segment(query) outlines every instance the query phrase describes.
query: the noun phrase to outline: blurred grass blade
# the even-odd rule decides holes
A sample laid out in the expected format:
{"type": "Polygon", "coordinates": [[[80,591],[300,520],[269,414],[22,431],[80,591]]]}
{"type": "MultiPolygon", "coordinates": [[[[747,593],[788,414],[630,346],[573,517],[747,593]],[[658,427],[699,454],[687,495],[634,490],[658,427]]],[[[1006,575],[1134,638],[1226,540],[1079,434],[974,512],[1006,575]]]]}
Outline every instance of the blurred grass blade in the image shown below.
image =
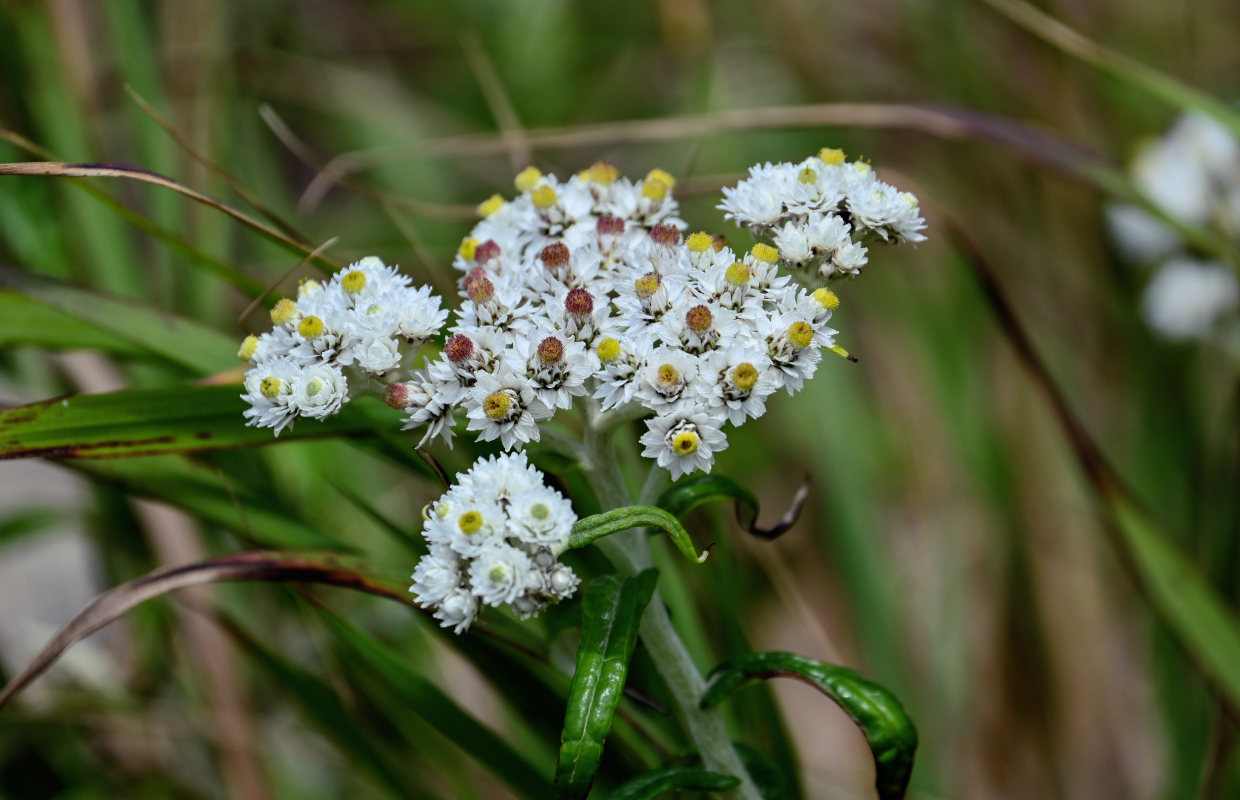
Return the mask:
{"type": "Polygon", "coordinates": [[[875,761],[877,791],[882,800],[896,800],[904,796],[912,769],[917,743],[917,735],[914,725],[897,699],[885,688],[861,677],[851,670],[790,653],[762,652],[738,655],[725,660],[711,672],[700,704],[703,709],[712,708],[742,686],[753,680],[774,677],[792,677],[813,685],[837,703],[860,728],[868,741],[875,761]]]}
{"type": "Polygon", "coordinates": [[[755,495],[735,481],[725,476],[712,474],[694,476],[678,482],[666,490],[658,499],[657,505],[677,517],[682,517],[698,506],[718,500],[733,500],[736,520],[740,527],[755,536],[769,540],[778,538],[795,524],[809,495],[810,482],[806,478],[799,487],[789,508],[776,523],[770,526],[758,526],[759,504],[755,495]]]}
{"type": "Polygon", "coordinates": [[[133,303],[114,299],[49,279],[7,268],[0,268],[0,291],[0,297],[11,292],[35,299],[88,325],[103,329],[109,337],[122,339],[143,351],[181,366],[198,374],[210,374],[237,366],[238,361],[236,353],[238,342],[205,325],[133,303]]]}
{"type": "Polygon", "coordinates": [[[1153,68],[1099,45],[1075,30],[1022,0],[985,0],[986,3],[1011,21],[1057,48],[1125,82],[1139,87],[1173,105],[1186,110],[1196,110],[1208,114],[1229,128],[1235,136],[1240,137],[1240,111],[1153,68]]]}
{"type": "Polygon", "coordinates": [[[220,617],[220,622],[250,658],[250,662],[269,674],[278,690],[295,700],[301,712],[301,719],[307,720],[317,732],[335,745],[348,759],[348,763],[359,767],[388,790],[389,795],[400,798],[431,798],[420,786],[416,776],[408,774],[404,764],[396,763],[385,748],[378,747],[358,721],[357,713],[342,702],[340,692],[327,679],[311,673],[266,646],[234,620],[220,617]]]}
{"type": "Polygon", "coordinates": [[[69,510],[43,507],[30,507],[22,509],[16,509],[0,518],[0,545],[4,545],[15,539],[47,529],[53,526],[68,522],[74,517],[69,510]]]}
{"type": "Polygon", "coordinates": [[[583,800],[588,794],[601,760],[605,740],[611,729],[614,716],[623,693],[630,658],[636,645],[641,617],[653,594],[658,576],[657,570],[649,569],[625,581],[612,575],[595,578],[582,599],[582,638],[577,652],[576,665],[568,700],[555,781],[555,797],[559,800],[583,800]]]}
{"type": "Polygon", "coordinates": [[[794,772],[784,773],[771,757],[764,752],[742,743],[736,743],[734,746],[738,756],[762,796],[763,800],[792,800],[796,795],[790,789],[790,775],[795,775],[794,772]]]}
{"type": "Polygon", "coordinates": [[[1181,547],[1143,511],[1073,411],[1032,344],[988,261],[959,224],[949,219],[949,231],[971,267],[1003,333],[1027,371],[1047,399],[1081,469],[1107,515],[1109,539],[1145,597],[1233,712],[1240,712],[1240,620],[1181,547]]]}
{"type": "Polygon", "coordinates": [[[666,792],[677,791],[715,792],[725,791],[739,785],[739,779],[735,777],[707,771],[682,767],[669,767],[651,771],[632,779],[616,789],[607,796],[607,800],[650,800],[666,792]]]}
{"type": "MultiPolygon", "coordinates": [[[[314,248],[230,206],[167,177],[150,171],[119,164],[104,163],[94,164],[72,164],[61,162],[44,161],[0,164],[0,175],[91,178],[98,177],[125,178],[144,182],[170,189],[202,204],[222,212],[289,250],[304,255],[313,254],[314,248]]],[[[319,254],[315,260],[333,269],[338,269],[339,265],[319,254]]]]}
{"type": "Polygon", "coordinates": [[[0,460],[18,458],[117,458],[262,446],[300,439],[333,436],[359,436],[392,423],[384,419],[386,406],[371,398],[361,398],[349,404],[341,413],[322,421],[306,420],[276,438],[269,429],[245,426],[242,412],[247,405],[240,398],[240,385],[183,386],[92,395],[76,395],[0,410],[0,460]]]}
{"type": "Polygon", "coordinates": [[[706,560],[709,551],[697,552],[688,533],[675,516],[660,508],[635,505],[612,510],[581,519],[575,524],[566,549],[575,549],[583,547],[604,536],[638,527],[655,527],[665,532],[680,552],[687,558],[700,564],[706,560]]]}
{"type": "Polygon", "coordinates": [[[406,658],[345,620],[331,613],[324,613],[320,617],[330,630],[344,643],[347,652],[365,667],[370,677],[380,680],[405,703],[407,710],[420,716],[520,795],[536,800],[544,800],[550,793],[550,782],[511,745],[458,706],[454,701],[415,669],[406,658]]]}
{"type": "Polygon", "coordinates": [[[117,356],[133,357],[151,353],[149,349],[32,298],[13,291],[0,288],[0,347],[26,344],[55,350],[70,349],[91,349],[117,356]]]}
{"type": "Polygon", "coordinates": [[[67,648],[88,635],[114,621],[136,606],[146,601],[183,588],[207,583],[233,581],[312,582],[349,588],[409,603],[405,583],[375,576],[354,559],[334,554],[281,552],[277,553],[245,553],[160,569],[101,594],[59,631],[35,658],[0,691],[0,709],[52,665],[67,648]]]}
{"type": "Polygon", "coordinates": [[[113,459],[80,459],[61,463],[80,473],[122,488],[129,494],[156,500],[184,510],[200,520],[234,532],[244,541],[268,548],[315,550],[353,551],[352,546],[310,524],[295,513],[274,503],[272,498],[257,495],[240,486],[229,487],[221,473],[176,454],[141,458],[113,459]]]}

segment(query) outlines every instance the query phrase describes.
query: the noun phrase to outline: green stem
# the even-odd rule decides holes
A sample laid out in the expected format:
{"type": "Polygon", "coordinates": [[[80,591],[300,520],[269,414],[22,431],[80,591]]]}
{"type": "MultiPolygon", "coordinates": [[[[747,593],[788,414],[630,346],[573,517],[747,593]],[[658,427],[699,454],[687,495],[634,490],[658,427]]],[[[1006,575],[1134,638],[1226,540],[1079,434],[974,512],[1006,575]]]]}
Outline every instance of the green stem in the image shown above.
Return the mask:
{"type": "MultiPolygon", "coordinates": [[[[732,800],[761,800],[761,796],[736,753],[721,713],[716,708],[706,712],[698,706],[706,688],[703,676],[674,628],[657,589],[641,620],[640,637],[672,695],[674,704],[708,770],[738,777],[742,783],[724,795],[732,800]]],[[[605,511],[633,504],[611,441],[612,425],[602,425],[597,405],[590,403],[586,408],[584,423],[584,463],[586,475],[605,511]]],[[[596,543],[621,574],[635,574],[652,565],[652,553],[643,530],[635,529],[605,537],[596,543]]],[[[664,479],[647,479],[643,494],[664,479]]]]}

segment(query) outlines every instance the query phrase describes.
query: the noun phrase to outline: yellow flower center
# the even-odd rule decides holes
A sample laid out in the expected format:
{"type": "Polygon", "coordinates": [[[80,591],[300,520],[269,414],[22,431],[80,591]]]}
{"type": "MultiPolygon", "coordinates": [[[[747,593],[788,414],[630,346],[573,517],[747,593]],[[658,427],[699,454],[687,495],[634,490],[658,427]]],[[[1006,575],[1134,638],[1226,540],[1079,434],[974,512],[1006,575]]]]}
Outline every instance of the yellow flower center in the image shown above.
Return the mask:
{"type": "Polygon", "coordinates": [[[320,288],[320,284],[315,279],[304,278],[299,281],[298,298],[300,299],[309,295],[315,292],[320,288]]]}
{"type": "Polygon", "coordinates": [[[661,276],[656,272],[648,272],[634,281],[634,288],[639,298],[644,299],[648,299],[658,290],[661,285],[661,276]]]}
{"type": "Polygon", "coordinates": [[[837,295],[828,288],[824,287],[814,291],[812,296],[817,303],[827,310],[834,310],[840,305],[840,301],[837,295]]]}
{"type": "Polygon", "coordinates": [[[690,235],[686,240],[686,244],[691,252],[702,253],[713,247],[713,237],[709,234],[705,232],[698,232],[690,235]]]}
{"type": "Polygon", "coordinates": [[[673,365],[668,362],[658,367],[656,375],[656,381],[660,388],[668,389],[673,388],[679,384],[681,380],[681,375],[678,369],[673,365]]]}
{"type": "Polygon", "coordinates": [[[548,209],[555,205],[558,199],[558,196],[554,188],[549,185],[544,184],[535,189],[531,194],[531,198],[535,206],[539,209],[548,209]]]}
{"type": "Polygon", "coordinates": [[[763,243],[759,243],[754,246],[751,253],[755,260],[767,263],[775,263],[778,259],[779,255],[778,251],[775,247],[763,243]]]}
{"type": "Polygon", "coordinates": [[[515,176],[514,183],[515,187],[518,192],[524,192],[533,188],[543,177],[541,172],[535,166],[528,166],[515,176]]]}
{"type": "Polygon", "coordinates": [[[508,579],[508,568],[502,564],[494,564],[488,571],[488,579],[494,583],[502,583],[508,579]]]}
{"type": "Polygon", "coordinates": [[[660,168],[654,168],[646,176],[646,180],[652,180],[661,182],[669,189],[673,189],[676,184],[676,180],[671,174],[660,168]]]}
{"type": "Polygon", "coordinates": [[[260,391],[263,396],[269,399],[275,398],[279,394],[283,384],[279,378],[272,376],[268,376],[263,379],[260,384],[260,391]]]}
{"type": "Polygon", "coordinates": [[[687,311],[685,317],[686,326],[695,334],[701,335],[710,330],[712,323],[713,316],[709,308],[704,305],[697,305],[687,311]]]}
{"type": "Polygon", "coordinates": [[[596,349],[597,354],[601,362],[606,363],[610,363],[620,356],[621,348],[619,341],[613,338],[607,337],[600,340],[596,349]]]}
{"type": "Polygon", "coordinates": [[[325,325],[321,318],[313,314],[302,319],[298,325],[298,333],[303,337],[307,339],[313,339],[323,334],[325,330],[325,325]]]}
{"type": "Polygon", "coordinates": [[[367,280],[365,273],[359,270],[354,270],[345,275],[341,281],[341,287],[346,293],[355,294],[359,292],[365,287],[367,280]]]}
{"type": "Polygon", "coordinates": [[[258,338],[253,335],[247,335],[241,344],[238,353],[238,357],[243,360],[250,360],[254,355],[258,346],[258,338]]]}
{"type": "Polygon", "coordinates": [[[834,148],[821,148],[818,154],[819,159],[828,165],[837,166],[843,164],[845,160],[845,154],[842,149],[834,148]]]}
{"type": "Polygon", "coordinates": [[[810,345],[813,339],[814,333],[813,327],[804,321],[798,321],[791,324],[788,329],[786,334],[789,341],[798,348],[804,348],[810,345]]]}
{"type": "Polygon", "coordinates": [[[483,518],[480,512],[476,510],[468,510],[462,514],[458,519],[458,526],[462,533],[469,535],[476,533],[482,528],[483,522],[483,518]]]}
{"type": "Polygon", "coordinates": [[[296,316],[298,312],[295,303],[291,300],[284,298],[277,302],[271,310],[270,314],[273,324],[278,325],[283,325],[293,320],[296,316]]]}
{"type": "Polygon", "coordinates": [[[736,387],[742,391],[747,392],[753,389],[759,377],[759,372],[755,366],[748,362],[744,362],[733,368],[731,375],[732,381],[736,387]]]}
{"type": "Polygon", "coordinates": [[[485,415],[492,420],[500,420],[506,418],[509,412],[512,401],[509,395],[503,391],[497,391],[487,396],[484,400],[482,405],[485,415]]]}
{"type": "Polygon", "coordinates": [[[670,187],[661,180],[648,178],[642,182],[642,197],[652,200],[662,200],[667,196],[670,187]]]}
{"type": "Polygon", "coordinates": [[[807,184],[813,184],[817,182],[819,177],[817,172],[811,168],[807,167],[799,171],[798,179],[800,183],[807,184]]]}
{"type": "Polygon", "coordinates": [[[537,520],[546,520],[550,515],[550,509],[545,504],[537,503],[529,509],[530,516],[537,520]]]}
{"type": "Polygon", "coordinates": [[[685,430],[674,435],[671,441],[671,446],[674,452],[679,455],[691,455],[698,449],[700,442],[700,438],[697,433],[693,431],[685,430]]]}
{"type": "Polygon", "coordinates": [[[317,378],[312,378],[306,385],[306,394],[310,397],[315,397],[322,390],[324,385],[322,381],[317,378]]]}
{"type": "Polygon", "coordinates": [[[725,279],[728,284],[735,287],[747,284],[750,280],[752,275],[749,266],[742,261],[736,261],[728,267],[725,273],[725,279]]]}
{"type": "Polygon", "coordinates": [[[484,218],[490,217],[501,209],[505,204],[505,200],[499,194],[495,194],[477,206],[477,211],[480,216],[484,218]]]}
{"type": "Polygon", "coordinates": [[[480,243],[475,237],[468,237],[461,242],[458,252],[464,259],[471,260],[474,258],[477,248],[480,243]]]}
{"type": "Polygon", "coordinates": [[[620,174],[619,169],[613,165],[605,162],[597,162],[586,171],[587,177],[592,181],[604,185],[609,185],[619,178],[620,174]]]}

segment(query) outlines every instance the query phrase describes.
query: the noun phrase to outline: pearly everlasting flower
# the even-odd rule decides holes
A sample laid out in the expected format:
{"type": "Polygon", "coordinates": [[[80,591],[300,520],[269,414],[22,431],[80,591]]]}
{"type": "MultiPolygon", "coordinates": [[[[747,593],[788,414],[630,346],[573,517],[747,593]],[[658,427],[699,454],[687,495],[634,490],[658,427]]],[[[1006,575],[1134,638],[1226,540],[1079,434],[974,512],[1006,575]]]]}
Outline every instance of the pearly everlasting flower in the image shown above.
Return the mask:
{"type": "Polygon", "coordinates": [[[551,603],[572,596],[580,582],[570,567],[556,560],[567,544],[577,518],[566,498],[544,484],[542,473],[531,466],[522,452],[478,460],[467,473],[457,476],[457,483],[427,508],[423,532],[431,547],[415,567],[410,590],[419,604],[432,609],[442,625],[460,633],[470,626],[482,606],[507,606],[521,619],[535,615],[551,603]]]}
{"type": "Polygon", "coordinates": [[[656,417],[647,422],[648,430],[638,440],[645,446],[642,455],[656,459],[658,464],[669,471],[674,479],[696,471],[711,472],[715,453],[727,448],[727,440],[721,429],[725,421],[723,417],[691,405],[679,408],[669,414],[656,417]]]}
{"type": "Polygon", "coordinates": [[[540,437],[537,421],[551,417],[553,412],[539,399],[531,381],[505,364],[500,366],[495,373],[481,373],[467,400],[468,430],[478,431],[480,440],[488,441],[499,438],[505,448],[513,448],[530,441],[538,441],[540,437]]]}
{"type": "Polygon", "coordinates": [[[1200,262],[1181,258],[1172,260],[1159,269],[1145,290],[1142,302],[1142,308],[1146,320],[1153,329],[1165,337],[1172,340],[1205,339],[1215,330],[1222,320],[1235,316],[1240,309],[1240,282],[1235,273],[1222,264],[1214,262],[1200,262]]]}

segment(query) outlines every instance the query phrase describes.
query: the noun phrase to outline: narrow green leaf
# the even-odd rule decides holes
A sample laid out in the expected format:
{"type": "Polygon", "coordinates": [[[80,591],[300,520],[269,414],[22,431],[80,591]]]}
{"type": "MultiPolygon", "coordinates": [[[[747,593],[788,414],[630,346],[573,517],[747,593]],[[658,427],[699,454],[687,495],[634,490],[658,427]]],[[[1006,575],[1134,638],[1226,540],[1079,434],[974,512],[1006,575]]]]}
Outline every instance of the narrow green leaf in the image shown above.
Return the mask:
{"type": "Polygon", "coordinates": [[[221,473],[177,455],[129,459],[86,459],[61,462],[74,470],[123,488],[128,493],[160,501],[184,510],[206,522],[234,532],[247,541],[271,548],[352,551],[353,547],[312,525],[288,509],[279,507],[268,497],[259,496],[240,485],[227,484],[221,473]]]}
{"type": "Polygon", "coordinates": [[[705,792],[724,791],[732,788],[739,784],[739,778],[698,769],[679,767],[668,767],[650,771],[627,782],[608,795],[608,800],[650,800],[665,792],[680,790],[705,792]]]}
{"type": "Polygon", "coordinates": [[[549,795],[551,787],[539,769],[532,765],[510,744],[458,706],[451,698],[412,667],[408,661],[390,648],[338,616],[325,613],[320,617],[327,626],[365,666],[371,676],[384,682],[406,705],[408,710],[423,718],[520,795],[541,800],[549,795]]]}
{"type": "Polygon", "coordinates": [[[791,800],[797,796],[792,790],[791,777],[794,773],[785,773],[768,754],[745,744],[736,743],[735,749],[748,774],[764,800],[791,800]]]}
{"type": "Polygon", "coordinates": [[[724,661],[711,672],[700,706],[704,709],[712,708],[743,685],[755,679],[783,676],[795,678],[813,685],[837,703],[861,729],[870,745],[876,765],[876,784],[879,796],[885,800],[903,797],[911,774],[917,743],[917,735],[914,725],[897,699],[885,688],[861,677],[851,670],[790,653],[762,652],[735,656],[724,661]]]}
{"type": "Polygon", "coordinates": [[[623,693],[629,662],[636,644],[641,617],[654,592],[658,574],[656,570],[650,569],[624,581],[610,575],[594,579],[582,600],[583,626],[574,675],[570,691],[555,782],[555,797],[564,800],[581,800],[587,796],[600,763],[605,739],[611,729],[614,715],[623,693]]]}
{"type": "Polygon", "coordinates": [[[115,299],[49,279],[7,268],[0,270],[0,287],[34,299],[134,345],[143,351],[167,360],[199,374],[211,374],[239,365],[236,354],[238,342],[205,325],[133,303],[115,299]]]}
{"type": "Polygon", "coordinates": [[[72,519],[72,513],[67,509],[60,509],[41,507],[32,507],[13,511],[0,518],[0,545],[11,540],[43,530],[52,526],[72,519]]]}
{"type": "Polygon", "coordinates": [[[755,495],[735,481],[725,476],[716,474],[695,475],[678,482],[666,490],[658,499],[657,505],[678,517],[682,517],[698,506],[718,500],[733,500],[737,524],[749,533],[760,538],[771,540],[777,538],[791,528],[798,518],[809,493],[809,480],[803,482],[789,508],[773,526],[758,526],[759,504],[755,495]]]}
{"type": "Polygon", "coordinates": [[[583,547],[604,536],[638,527],[653,527],[664,531],[683,555],[699,564],[706,560],[709,551],[697,552],[688,533],[675,516],[660,508],[634,505],[600,513],[581,519],[575,524],[566,549],[575,549],[583,547]]]}
{"type": "Polygon", "coordinates": [[[130,357],[149,352],[134,343],[41,302],[12,291],[0,290],[0,347],[23,344],[33,345],[56,350],[67,349],[90,349],[121,356],[130,357]]]}
{"type": "Polygon", "coordinates": [[[240,397],[240,385],[186,386],[66,397],[0,410],[0,459],[41,457],[63,459],[115,458],[260,446],[302,438],[361,435],[377,428],[391,427],[395,419],[384,420],[386,407],[372,398],[356,399],[340,413],[323,421],[303,420],[276,438],[270,429],[247,427],[241,413],[247,407],[240,397]]]}

